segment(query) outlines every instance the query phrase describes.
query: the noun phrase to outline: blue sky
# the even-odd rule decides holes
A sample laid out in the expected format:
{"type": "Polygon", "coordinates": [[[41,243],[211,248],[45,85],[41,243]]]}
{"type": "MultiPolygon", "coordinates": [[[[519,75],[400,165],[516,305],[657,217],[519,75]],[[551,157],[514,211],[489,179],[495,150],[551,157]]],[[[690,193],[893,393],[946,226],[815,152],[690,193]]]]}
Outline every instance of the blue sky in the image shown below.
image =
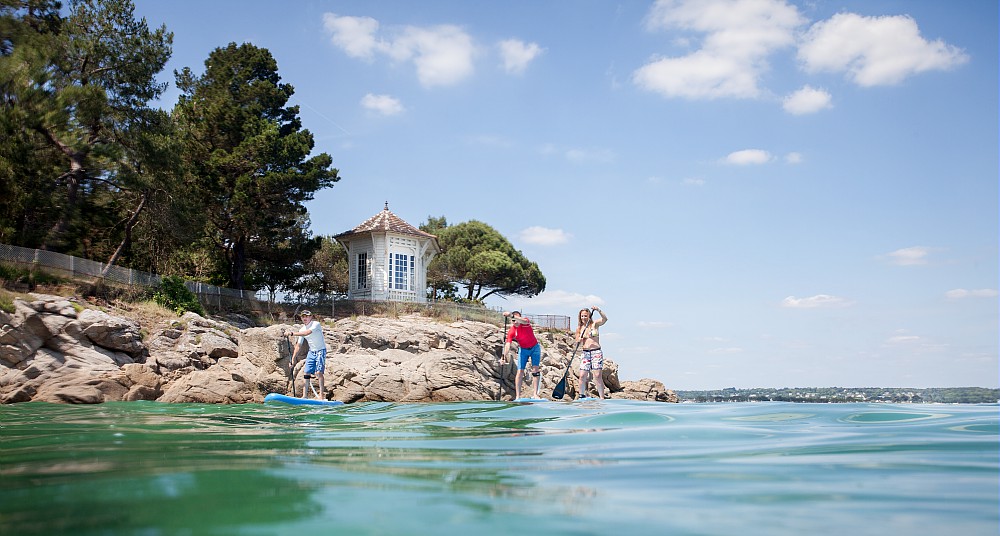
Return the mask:
{"type": "MultiPolygon", "coordinates": [[[[138,1],[135,14],[174,32],[174,53],[162,80],[186,65],[199,74],[211,49],[245,41],[271,51],[319,151],[330,153],[343,179],[309,204],[313,232],[327,236],[348,230],[380,211],[384,205],[414,226],[442,214],[452,224],[475,219],[489,223],[540,266],[549,284],[538,298],[494,301],[491,305],[574,317],[579,308],[599,304],[611,317],[601,336],[606,355],[619,363],[622,379],[655,378],[674,390],[737,387],[890,386],[901,387],[998,386],[998,3],[992,0],[822,1],[422,1],[138,1]]],[[[178,93],[171,84],[160,105],[172,108],[178,93]]]]}

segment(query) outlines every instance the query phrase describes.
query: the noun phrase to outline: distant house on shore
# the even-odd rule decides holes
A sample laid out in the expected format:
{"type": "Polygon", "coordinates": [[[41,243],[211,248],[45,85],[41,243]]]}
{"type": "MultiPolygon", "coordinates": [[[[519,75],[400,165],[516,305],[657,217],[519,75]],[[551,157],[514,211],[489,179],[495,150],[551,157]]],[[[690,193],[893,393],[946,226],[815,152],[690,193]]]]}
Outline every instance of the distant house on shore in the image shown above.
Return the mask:
{"type": "Polygon", "coordinates": [[[427,269],[431,261],[441,250],[436,236],[422,231],[406,222],[390,211],[386,202],[384,210],[349,231],[333,236],[347,251],[350,282],[347,298],[362,300],[417,302],[426,302],[427,269]]]}

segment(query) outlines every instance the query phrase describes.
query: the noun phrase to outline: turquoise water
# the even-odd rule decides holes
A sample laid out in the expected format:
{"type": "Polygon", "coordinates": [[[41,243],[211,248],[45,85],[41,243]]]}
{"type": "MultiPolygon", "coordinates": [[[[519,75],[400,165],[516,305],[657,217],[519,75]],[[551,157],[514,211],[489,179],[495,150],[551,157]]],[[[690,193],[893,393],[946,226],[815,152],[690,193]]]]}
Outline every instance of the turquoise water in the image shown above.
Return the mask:
{"type": "Polygon", "coordinates": [[[0,534],[430,534],[663,535],[766,534],[997,534],[1000,521],[998,405],[752,404],[666,404],[618,400],[524,405],[495,402],[401,404],[368,403],[326,408],[244,405],[204,405],[127,402],[80,406],[28,403],[0,406],[0,534]]]}

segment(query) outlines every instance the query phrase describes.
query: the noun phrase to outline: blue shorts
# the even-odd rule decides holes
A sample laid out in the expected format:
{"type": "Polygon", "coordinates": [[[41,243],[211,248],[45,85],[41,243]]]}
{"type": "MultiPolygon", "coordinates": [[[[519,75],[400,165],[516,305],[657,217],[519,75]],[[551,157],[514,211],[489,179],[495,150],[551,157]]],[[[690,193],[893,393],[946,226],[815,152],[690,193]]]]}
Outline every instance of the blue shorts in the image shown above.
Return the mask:
{"type": "Polygon", "coordinates": [[[584,371],[595,370],[599,370],[603,369],[603,353],[601,349],[596,349],[592,350],[584,350],[582,356],[580,369],[584,371]]]}
{"type": "Polygon", "coordinates": [[[537,344],[529,348],[521,348],[519,351],[519,358],[518,369],[522,371],[525,367],[530,356],[533,367],[540,365],[541,351],[541,344],[537,344]]]}
{"type": "Polygon", "coordinates": [[[326,348],[316,351],[310,350],[306,356],[304,370],[304,374],[308,375],[313,374],[318,372],[321,373],[325,372],[325,359],[327,352],[326,348]]]}

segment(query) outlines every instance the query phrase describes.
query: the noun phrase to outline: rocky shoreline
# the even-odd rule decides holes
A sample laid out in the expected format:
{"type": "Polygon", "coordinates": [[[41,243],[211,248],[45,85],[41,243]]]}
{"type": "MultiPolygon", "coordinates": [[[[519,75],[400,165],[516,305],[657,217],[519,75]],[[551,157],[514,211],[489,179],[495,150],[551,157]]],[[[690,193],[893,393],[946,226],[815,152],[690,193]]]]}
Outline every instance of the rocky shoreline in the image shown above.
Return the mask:
{"type": "MultiPolygon", "coordinates": [[[[291,325],[255,326],[251,320],[235,315],[223,320],[204,318],[192,312],[156,325],[141,325],[138,321],[91,308],[74,299],[33,293],[30,300],[15,299],[13,313],[0,312],[0,403],[39,401],[66,403],[93,403],[146,400],[175,403],[261,403],[268,392],[289,394],[302,392],[301,356],[296,362],[294,380],[291,371],[291,345],[280,334],[291,325]]],[[[515,368],[511,358],[499,360],[503,345],[502,329],[488,323],[469,321],[445,322],[417,315],[396,318],[353,317],[323,326],[327,345],[326,398],[343,401],[435,402],[512,399],[515,368]]],[[[542,346],[542,394],[548,396],[561,377],[574,347],[571,334],[545,331],[538,334],[542,346]]],[[[657,380],[619,381],[617,363],[607,359],[603,377],[614,398],[668,402],[677,402],[677,395],[657,380]]],[[[566,400],[576,395],[575,366],[580,358],[578,354],[566,388],[566,400]]]]}

